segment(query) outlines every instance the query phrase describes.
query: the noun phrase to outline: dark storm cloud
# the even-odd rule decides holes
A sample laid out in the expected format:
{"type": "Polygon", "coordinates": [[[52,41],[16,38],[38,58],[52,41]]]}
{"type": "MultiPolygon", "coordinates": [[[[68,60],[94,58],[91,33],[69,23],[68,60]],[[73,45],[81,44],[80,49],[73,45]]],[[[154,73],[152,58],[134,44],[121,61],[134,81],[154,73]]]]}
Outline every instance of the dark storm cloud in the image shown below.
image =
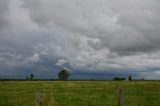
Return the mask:
{"type": "Polygon", "coordinates": [[[7,13],[9,0],[1,0],[0,3],[0,28],[6,25],[7,23],[4,16],[5,16],[6,11],[7,13]]]}
{"type": "MultiPolygon", "coordinates": [[[[83,1],[79,0],[51,0],[1,0],[0,3],[0,63],[1,69],[10,71],[16,73],[21,69],[25,70],[24,73],[26,73],[26,68],[30,66],[30,70],[37,70],[37,72],[46,72],[47,69],[50,70],[49,66],[45,63],[52,64],[54,70],[58,70],[58,67],[66,67],[75,70],[85,70],[91,72],[100,72],[104,71],[106,72],[125,73],[123,72],[129,73],[131,70],[137,73],[142,74],[142,71],[154,68],[159,68],[160,60],[160,11],[160,2],[157,0],[124,0],[120,1],[114,0],[87,0],[83,1]],[[50,57],[52,61],[48,62],[50,57]],[[39,62],[44,64],[39,64],[39,62]]],[[[142,75],[148,75],[146,73],[142,75]]]]}

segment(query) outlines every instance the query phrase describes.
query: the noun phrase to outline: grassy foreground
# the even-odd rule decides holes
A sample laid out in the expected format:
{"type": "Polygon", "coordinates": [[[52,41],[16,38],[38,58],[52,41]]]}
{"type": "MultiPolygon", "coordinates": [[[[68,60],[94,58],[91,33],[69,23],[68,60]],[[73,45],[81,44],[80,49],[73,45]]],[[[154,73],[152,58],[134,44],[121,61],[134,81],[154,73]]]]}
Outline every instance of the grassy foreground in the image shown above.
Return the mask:
{"type": "Polygon", "coordinates": [[[131,82],[125,81],[68,81],[64,82],[58,81],[5,81],[1,81],[0,84],[0,106],[35,106],[35,94],[36,92],[40,92],[40,96],[41,106],[117,106],[117,91],[118,87],[123,89],[123,102],[124,106],[160,106],[160,82],[156,81],[135,81],[131,82]]]}

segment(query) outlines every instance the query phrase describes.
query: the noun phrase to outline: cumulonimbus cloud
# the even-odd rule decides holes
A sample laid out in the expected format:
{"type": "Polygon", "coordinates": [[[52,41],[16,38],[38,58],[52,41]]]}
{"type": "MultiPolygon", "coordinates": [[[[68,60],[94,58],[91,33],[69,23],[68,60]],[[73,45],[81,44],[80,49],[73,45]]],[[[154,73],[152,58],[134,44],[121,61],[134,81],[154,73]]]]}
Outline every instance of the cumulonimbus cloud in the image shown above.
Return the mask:
{"type": "MultiPolygon", "coordinates": [[[[67,66],[76,70],[85,70],[108,71],[112,70],[116,71],[121,70],[145,70],[153,68],[159,68],[160,60],[160,47],[160,20],[159,22],[160,14],[159,10],[160,8],[160,2],[157,0],[126,0],[120,1],[112,0],[87,0],[83,1],[79,0],[51,0],[1,0],[0,3],[0,64],[1,66],[4,60],[11,59],[16,62],[23,63],[22,65],[35,63],[39,61],[47,61],[42,59],[49,57],[54,60],[54,65],[63,66],[67,66]],[[5,53],[7,54],[20,55],[19,59],[3,57],[5,53]]],[[[15,63],[13,67],[17,67],[15,63]]]]}

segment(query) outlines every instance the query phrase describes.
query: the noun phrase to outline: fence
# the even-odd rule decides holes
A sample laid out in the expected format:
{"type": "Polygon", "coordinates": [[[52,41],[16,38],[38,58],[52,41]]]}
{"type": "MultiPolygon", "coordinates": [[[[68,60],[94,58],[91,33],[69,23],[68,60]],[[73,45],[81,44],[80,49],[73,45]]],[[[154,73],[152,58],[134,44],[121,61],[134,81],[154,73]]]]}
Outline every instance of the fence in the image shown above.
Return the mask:
{"type": "MultiPolygon", "coordinates": [[[[79,92],[69,91],[57,90],[57,91],[49,93],[45,93],[45,97],[46,96],[54,97],[52,96],[58,97],[58,101],[62,101],[58,104],[65,106],[75,106],[76,103],[76,106],[104,106],[102,105],[106,106],[105,105],[107,102],[105,98],[105,95],[103,95],[97,93],[92,93],[88,94],[87,92],[81,92],[83,91],[79,92]],[[103,96],[103,100],[102,97],[102,95],[103,96]],[[100,98],[101,95],[101,100],[100,98]]],[[[40,106],[41,102],[45,102],[44,101],[40,101],[40,94],[41,93],[37,92],[35,94],[35,106],[40,106]]],[[[123,92],[119,91],[117,92],[121,92],[121,93],[118,93],[117,98],[118,96],[118,101],[120,101],[118,106],[122,106],[121,102],[122,98],[122,93],[123,92]]],[[[52,105],[57,106],[59,105],[55,103],[51,103],[53,104],[52,105]]],[[[105,92],[103,91],[102,91],[103,93],[105,92]]],[[[99,92],[101,92],[100,90],[99,92]]],[[[43,95],[44,97],[44,94],[43,95]]]]}
{"type": "Polygon", "coordinates": [[[91,91],[87,90],[75,91],[56,90],[51,92],[51,91],[44,91],[33,93],[29,93],[29,92],[24,94],[20,93],[24,96],[18,95],[20,96],[14,96],[17,95],[19,94],[9,94],[10,96],[10,98],[7,98],[3,97],[0,101],[5,101],[4,103],[0,102],[1,106],[160,106],[160,92],[140,91],[134,91],[136,92],[121,90],[123,89],[119,89],[117,90],[112,91],[98,90],[91,91]]]}
{"type": "MultiPolygon", "coordinates": [[[[72,92],[68,91],[58,90],[53,93],[50,94],[53,95],[57,97],[61,97],[63,98],[59,99],[56,100],[60,102],[58,103],[53,103],[52,106],[124,106],[124,100],[123,95],[125,94],[126,95],[122,89],[117,89],[117,91],[115,91],[115,96],[114,93],[109,91],[110,92],[104,91],[98,91],[97,89],[97,93],[91,93],[89,94],[81,91],[79,95],[75,94],[78,92],[70,91],[72,92]],[[111,96],[106,97],[104,93],[111,96]],[[102,92],[100,95],[99,92],[102,92]],[[83,95],[83,98],[80,97],[83,95]]],[[[35,96],[36,96],[35,101],[35,106],[40,106],[40,93],[36,93],[35,96]]],[[[146,95],[146,92],[142,91],[136,91],[138,92],[133,93],[129,92],[127,92],[127,95],[130,95],[131,98],[135,95],[135,93],[138,94],[142,95],[146,95]]],[[[142,104],[146,104],[145,103],[143,103],[143,96],[139,96],[142,97],[141,100],[140,98],[141,104],[140,102],[134,103],[137,104],[138,105],[135,105],[132,103],[134,105],[127,105],[125,106],[139,106],[140,103],[141,105],[142,106],[147,106],[142,104]]],[[[154,95],[156,94],[160,95],[160,92],[148,92],[148,94],[153,94],[145,98],[150,98],[150,101],[153,96],[154,98],[153,93],[154,95]]],[[[158,104],[158,102],[152,105],[153,106],[158,106],[160,105],[160,101],[158,104]]],[[[133,102],[132,99],[130,101],[127,99],[128,102],[133,102]]],[[[45,94],[49,96],[47,93],[45,94]]],[[[46,105],[44,104],[42,103],[42,105],[46,105]]],[[[158,96],[160,100],[160,98],[158,95],[157,98],[158,96]]],[[[136,96],[138,97],[137,99],[140,97],[136,96]]],[[[153,100],[152,102],[154,102],[153,100]]]]}
{"type": "MultiPolygon", "coordinates": [[[[81,103],[79,105],[77,99],[75,102],[77,102],[76,105],[76,106],[82,106],[83,103],[83,106],[95,106],[93,105],[98,106],[104,106],[102,105],[106,106],[107,101],[103,101],[104,100],[98,101],[96,100],[100,97],[95,98],[97,97],[93,97],[94,95],[96,96],[100,96],[96,94],[93,94],[95,95],[85,93],[83,92],[80,93],[84,96],[83,97],[84,101],[79,99],[81,103]],[[92,105],[91,102],[88,102],[91,100],[92,101],[92,105]],[[94,98],[94,103],[93,101],[94,98]]],[[[63,96],[63,103],[59,103],[62,105],[67,106],[73,106],[71,105],[75,106],[75,105],[71,104],[74,99],[70,97],[73,96],[73,95],[76,96],[80,96],[78,95],[74,95],[75,94],[71,95],[68,90],[67,92],[62,90],[58,90],[49,94],[52,94],[50,95],[58,96],[62,94],[63,96]]],[[[118,106],[123,106],[122,97],[122,93],[123,95],[122,89],[118,89],[117,92],[117,102],[118,106]]],[[[35,95],[35,106],[40,106],[41,103],[40,98],[40,92],[36,92],[35,95]]],[[[56,106],[57,105],[59,104],[52,104],[56,106]]],[[[105,100],[105,96],[102,98],[105,100]]],[[[71,91],[72,93],[74,92],[72,91],[71,91]]],[[[45,94],[49,95],[46,93],[45,93],[45,94]]],[[[103,90],[102,92],[104,92],[103,90]]]]}
{"type": "Polygon", "coordinates": [[[90,81],[82,81],[70,82],[72,81],[67,82],[63,82],[59,81],[55,82],[48,82],[44,81],[40,82],[31,81],[27,82],[2,82],[0,88],[0,106],[160,106],[160,82],[122,82],[90,81]]]}

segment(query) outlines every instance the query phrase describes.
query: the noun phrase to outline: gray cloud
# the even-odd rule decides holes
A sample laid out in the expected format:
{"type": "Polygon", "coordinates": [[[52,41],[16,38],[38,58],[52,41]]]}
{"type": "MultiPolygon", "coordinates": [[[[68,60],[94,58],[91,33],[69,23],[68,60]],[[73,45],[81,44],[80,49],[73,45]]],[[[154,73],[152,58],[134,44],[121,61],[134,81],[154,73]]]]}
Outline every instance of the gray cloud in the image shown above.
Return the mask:
{"type": "MultiPolygon", "coordinates": [[[[139,75],[142,71],[154,68],[159,68],[160,60],[160,34],[160,11],[159,13],[160,3],[158,0],[126,0],[120,1],[112,0],[88,0],[84,1],[78,0],[60,0],[62,1],[54,0],[0,0],[0,66],[4,66],[3,71],[6,67],[10,67],[13,71],[20,67],[31,67],[39,63],[44,63],[53,64],[53,68],[57,69],[58,66],[63,67],[67,67],[76,70],[95,72],[107,71],[108,72],[113,71],[119,73],[119,69],[122,72],[133,70],[139,72],[139,75]],[[53,60],[49,62],[46,58],[53,60]]],[[[36,69],[45,73],[48,66],[43,64],[40,69],[38,64],[36,69]]],[[[11,69],[5,69],[9,71],[11,69]]]]}

